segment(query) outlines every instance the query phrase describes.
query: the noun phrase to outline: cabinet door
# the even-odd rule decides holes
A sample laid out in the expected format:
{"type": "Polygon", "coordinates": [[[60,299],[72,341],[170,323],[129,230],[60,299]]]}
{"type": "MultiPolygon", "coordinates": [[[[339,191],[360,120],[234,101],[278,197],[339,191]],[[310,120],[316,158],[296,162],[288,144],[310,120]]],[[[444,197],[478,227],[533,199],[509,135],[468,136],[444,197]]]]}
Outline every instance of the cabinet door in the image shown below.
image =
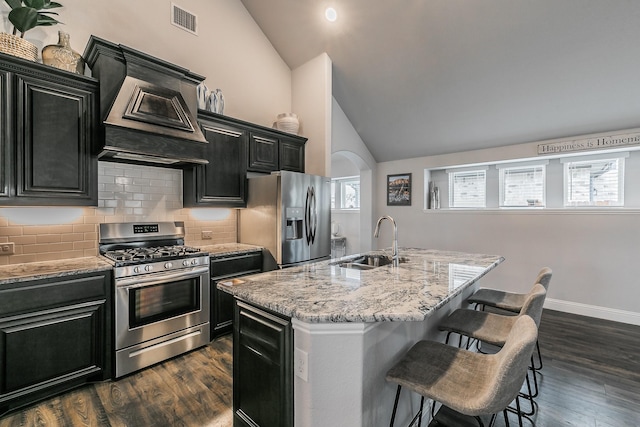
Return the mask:
{"type": "Polygon", "coordinates": [[[279,143],[278,139],[258,135],[251,132],[249,140],[249,151],[248,170],[258,172],[270,172],[279,170],[279,143]]]}
{"type": "Polygon", "coordinates": [[[21,390],[25,393],[38,387],[50,386],[66,382],[74,378],[100,373],[104,367],[103,346],[104,334],[105,300],[81,304],[33,313],[0,320],[0,352],[2,356],[1,373],[3,380],[0,384],[0,396],[21,390]]]}
{"type": "Polygon", "coordinates": [[[34,402],[87,382],[108,379],[111,375],[111,310],[112,298],[111,271],[94,272],[51,279],[43,279],[5,284],[0,289],[0,412],[34,402]]]}
{"type": "Polygon", "coordinates": [[[8,73],[4,71],[0,71],[0,199],[2,204],[4,202],[3,198],[9,197],[11,193],[10,189],[12,184],[12,167],[13,163],[11,146],[10,142],[12,137],[10,124],[11,112],[9,105],[11,97],[9,91],[9,77],[8,73]]]}
{"type": "Polygon", "coordinates": [[[240,130],[206,121],[201,121],[203,133],[208,142],[207,151],[207,158],[209,164],[196,167],[185,172],[184,189],[184,199],[185,207],[204,206],[237,207],[246,207],[246,154],[245,133],[240,130]]]}
{"type": "Polygon", "coordinates": [[[16,76],[16,130],[17,153],[16,188],[17,204],[97,205],[97,160],[91,152],[97,114],[96,101],[96,92],[28,76],[16,76]]]}
{"type": "Polygon", "coordinates": [[[280,139],[279,156],[279,167],[281,170],[285,170],[305,173],[305,158],[304,143],[299,142],[283,138],[280,139]]]}
{"type": "Polygon", "coordinates": [[[234,426],[266,427],[275,426],[285,427],[293,426],[292,345],[292,330],[290,321],[236,299],[233,349],[234,353],[233,374],[233,386],[234,426]]]}
{"type": "Polygon", "coordinates": [[[220,258],[212,257],[210,273],[211,277],[210,303],[211,311],[211,340],[221,335],[232,332],[234,299],[233,296],[217,288],[218,282],[247,275],[261,272],[262,268],[262,252],[252,252],[252,253],[223,257],[220,258]]]}

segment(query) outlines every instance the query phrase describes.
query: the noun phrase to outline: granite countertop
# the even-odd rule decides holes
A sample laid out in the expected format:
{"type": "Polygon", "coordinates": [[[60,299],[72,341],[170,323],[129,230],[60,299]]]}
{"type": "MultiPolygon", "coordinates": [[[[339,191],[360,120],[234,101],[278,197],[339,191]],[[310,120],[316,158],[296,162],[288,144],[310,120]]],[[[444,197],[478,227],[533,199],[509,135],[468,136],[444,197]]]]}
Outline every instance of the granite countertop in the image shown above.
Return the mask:
{"type": "Polygon", "coordinates": [[[5,284],[37,279],[59,277],[76,274],[110,270],[114,267],[102,257],[95,257],[88,257],[28,263],[0,266],[0,285],[5,284]]]}
{"type": "MultiPolygon", "coordinates": [[[[395,267],[388,265],[369,270],[358,270],[343,268],[336,265],[336,260],[325,261],[243,277],[243,283],[232,286],[219,284],[218,288],[241,299],[289,317],[312,323],[344,322],[417,321],[422,321],[438,308],[444,305],[503,261],[503,256],[407,248],[400,248],[399,253],[406,261],[395,267]]],[[[351,255],[341,260],[355,257],[351,255]]]]}
{"type": "Polygon", "coordinates": [[[263,248],[261,247],[252,245],[237,243],[226,243],[224,244],[218,244],[202,246],[197,246],[203,251],[209,253],[211,257],[232,255],[246,253],[250,252],[254,252],[263,248]]]}

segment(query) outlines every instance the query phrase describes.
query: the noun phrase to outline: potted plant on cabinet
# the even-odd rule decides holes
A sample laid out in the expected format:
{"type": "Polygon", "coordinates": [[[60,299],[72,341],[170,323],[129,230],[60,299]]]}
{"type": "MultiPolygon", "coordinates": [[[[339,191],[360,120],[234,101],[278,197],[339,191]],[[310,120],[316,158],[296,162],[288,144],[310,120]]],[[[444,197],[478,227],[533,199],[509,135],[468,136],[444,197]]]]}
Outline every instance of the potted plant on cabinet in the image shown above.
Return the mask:
{"type": "Polygon", "coordinates": [[[33,61],[37,61],[38,50],[36,45],[24,39],[24,34],[29,30],[38,26],[51,26],[60,22],[52,16],[58,14],[50,9],[62,7],[62,4],[48,0],[4,0],[11,9],[8,15],[8,20],[13,26],[13,34],[0,33],[0,51],[9,54],[33,61]]]}

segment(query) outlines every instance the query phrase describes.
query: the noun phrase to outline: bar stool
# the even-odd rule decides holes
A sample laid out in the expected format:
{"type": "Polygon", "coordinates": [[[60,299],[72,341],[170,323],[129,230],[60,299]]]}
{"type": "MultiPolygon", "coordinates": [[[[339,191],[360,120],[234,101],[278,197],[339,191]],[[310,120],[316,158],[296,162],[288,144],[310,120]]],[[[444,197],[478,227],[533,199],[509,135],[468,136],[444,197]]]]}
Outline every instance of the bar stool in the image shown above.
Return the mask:
{"type": "MultiPolygon", "coordinates": [[[[487,307],[497,308],[512,313],[518,313],[522,310],[527,294],[514,293],[490,288],[480,288],[466,301],[470,304],[475,304],[476,309],[480,309],[484,310],[487,307]]],[[[540,283],[547,291],[552,277],[552,269],[548,267],[544,267],[540,271],[534,283],[535,284],[540,283]]],[[[538,365],[532,368],[537,371],[542,369],[542,358],[538,341],[536,344],[536,349],[538,356],[538,365]]]]}
{"type": "Polygon", "coordinates": [[[528,364],[534,349],[537,336],[537,326],[530,316],[518,316],[503,346],[496,354],[485,354],[473,352],[437,342],[424,340],[416,343],[400,361],[389,370],[386,376],[386,380],[398,384],[390,425],[394,424],[400,393],[403,386],[421,395],[420,409],[411,422],[411,426],[417,419],[419,427],[423,411],[424,397],[429,398],[464,415],[476,418],[480,426],[484,426],[480,416],[492,414],[491,425],[495,419],[497,413],[502,412],[508,426],[507,407],[515,398],[520,427],[522,424],[519,400],[519,392],[527,372],[528,364]]]}
{"type": "MultiPolygon", "coordinates": [[[[498,308],[507,311],[516,313],[520,312],[527,296],[527,294],[514,293],[490,288],[479,288],[472,296],[467,299],[468,303],[478,306],[498,308]]],[[[547,291],[552,277],[552,270],[548,267],[544,267],[539,273],[536,279],[533,283],[535,284],[540,283],[547,291]]]]}
{"type": "MultiPolygon", "coordinates": [[[[458,309],[454,311],[438,325],[439,330],[447,332],[446,341],[447,344],[452,333],[460,334],[459,346],[461,345],[462,337],[466,336],[468,340],[466,348],[468,349],[473,341],[477,343],[482,342],[501,347],[505,344],[507,338],[513,326],[519,317],[528,316],[539,326],[546,294],[545,288],[538,282],[525,297],[524,305],[517,316],[503,315],[469,309],[458,309]]],[[[529,401],[532,409],[524,414],[532,416],[535,412],[535,404],[533,398],[538,395],[538,386],[532,354],[531,361],[531,370],[533,371],[534,387],[532,391],[528,375],[526,379],[528,394],[524,395],[529,401]]]]}

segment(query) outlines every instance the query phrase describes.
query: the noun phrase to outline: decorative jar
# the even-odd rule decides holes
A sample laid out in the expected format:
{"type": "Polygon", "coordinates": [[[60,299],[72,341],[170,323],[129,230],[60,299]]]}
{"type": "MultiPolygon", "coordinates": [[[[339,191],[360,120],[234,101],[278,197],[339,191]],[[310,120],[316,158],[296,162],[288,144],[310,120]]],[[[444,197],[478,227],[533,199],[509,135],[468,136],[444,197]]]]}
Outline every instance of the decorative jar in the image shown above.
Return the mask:
{"type": "Polygon", "coordinates": [[[79,74],[84,74],[85,62],[80,54],[74,51],[70,46],[70,35],[59,30],[59,40],[57,44],[45,46],[42,50],[42,59],[44,64],[79,74]]]}
{"type": "Polygon", "coordinates": [[[283,131],[297,135],[299,128],[299,121],[297,115],[293,113],[282,113],[277,116],[276,128],[283,131]]]}

